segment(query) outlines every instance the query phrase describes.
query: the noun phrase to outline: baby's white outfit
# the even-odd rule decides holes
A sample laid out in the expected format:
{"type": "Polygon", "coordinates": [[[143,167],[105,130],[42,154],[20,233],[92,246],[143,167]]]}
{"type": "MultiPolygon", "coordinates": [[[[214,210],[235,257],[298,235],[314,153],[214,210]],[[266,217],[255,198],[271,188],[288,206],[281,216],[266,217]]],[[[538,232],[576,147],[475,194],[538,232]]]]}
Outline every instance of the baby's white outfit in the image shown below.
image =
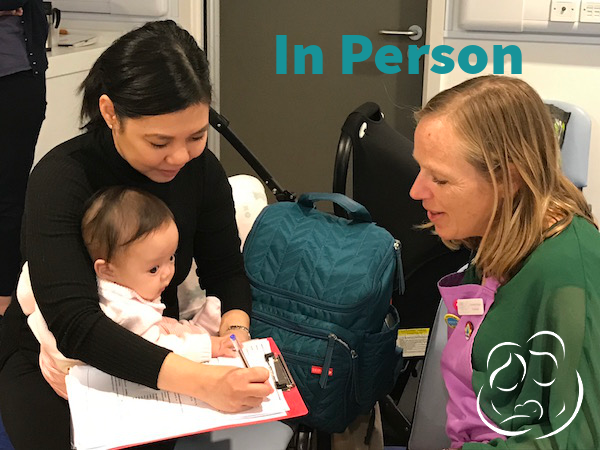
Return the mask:
{"type": "MultiPolygon", "coordinates": [[[[207,295],[204,307],[196,313],[192,319],[179,321],[162,315],[166,306],[160,302],[160,297],[150,301],[145,300],[133,290],[109,281],[98,279],[98,290],[101,308],[107,316],[125,328],[158,345],[171,350],[175,353],[197,362],[208,361],[211,357],[211,344],[210,335],[218,335],[221,317],[221,303],[217,297],[207,295]]],[[[23,311],[28,317],[28,324],[40,344],[40,367],[44,377],[55,391],[63,398],[67,398],[65,377],[70,367],[84,364],[83,362],[65,357],[57,348],[55,337],[49,330],[34,297],[29,275],[28,264],[24,263],[17,287],[17,298],[23,311]]]]}

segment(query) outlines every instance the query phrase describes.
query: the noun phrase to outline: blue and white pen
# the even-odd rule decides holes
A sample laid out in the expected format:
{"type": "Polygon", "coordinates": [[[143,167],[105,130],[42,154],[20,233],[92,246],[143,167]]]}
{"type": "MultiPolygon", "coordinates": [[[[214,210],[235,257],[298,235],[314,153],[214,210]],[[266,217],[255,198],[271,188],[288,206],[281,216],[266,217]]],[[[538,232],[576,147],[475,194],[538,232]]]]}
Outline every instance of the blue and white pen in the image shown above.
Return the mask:
{"type": "Polygon", "coordinates": [[[241,357],[244,364],[245,368],[249,368],[250,367],[248,362],[243,352],[242,352],[238,342],[236,338],[235,334],[230,334],[230,338],[233,344],[235,350],[241,357]]]}

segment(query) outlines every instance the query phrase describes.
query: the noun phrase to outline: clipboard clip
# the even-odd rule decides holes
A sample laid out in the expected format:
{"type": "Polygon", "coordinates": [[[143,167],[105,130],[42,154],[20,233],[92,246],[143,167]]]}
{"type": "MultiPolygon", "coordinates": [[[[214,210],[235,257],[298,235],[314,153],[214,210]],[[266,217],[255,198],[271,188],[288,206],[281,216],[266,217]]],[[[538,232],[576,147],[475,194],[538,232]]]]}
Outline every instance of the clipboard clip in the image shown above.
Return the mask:
{"type": "Polygon", "coordinates": [[[287,391],[295,387],[295,383],[282,355],[276,355],[271,352],[266,354],[265,355],[265,359],[269,366],[275,383],[276,388],[285,391],[287,391]]]}

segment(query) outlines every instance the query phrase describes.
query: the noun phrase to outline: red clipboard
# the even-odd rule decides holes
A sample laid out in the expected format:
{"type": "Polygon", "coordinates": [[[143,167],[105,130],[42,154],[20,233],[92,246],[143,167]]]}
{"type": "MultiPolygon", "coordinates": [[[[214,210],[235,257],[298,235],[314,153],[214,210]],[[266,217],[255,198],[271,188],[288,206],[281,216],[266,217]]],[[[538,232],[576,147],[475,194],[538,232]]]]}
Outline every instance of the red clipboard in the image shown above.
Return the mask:
{"type": "MultiPolygon", "coordinates": [[[[295,386],[287,391],[283,392],[284,397],[287,402],[290,409],[287,413],[285,419],[289,419],[303,416],[307,414],[308,410],[298,390],[297,386],[295,386]]],[[[266,339],[268,339],[272,352],[276,355],[282,356],[280,351],[273,339],[270,337],[266,339]]]]}
{"type": "MultiPolygon", "coordinates": [[[[283,417],[261,419],[254,421],[241,424],[232,424],[224,426],[207,429],[200,432],[188,433],[169,437],[164,439],[168,440],[182,437],[191,436],[224,429],[233,428],[289,419],[303,416],[307,414],[308,410],[298,390],[297,386],[295,386],[286,391],[283,391],[283,395],[289,407],[289,409],[283,417]]],[[[267,338],[272,352],[277,356],[281,356],[281,352],[271,337],[267,338]]],[[[160,440],[150,440],[152,441],[140,442],[114,448],[118,449],[122,449],[154,442],[160,442],[160,440]]]]}

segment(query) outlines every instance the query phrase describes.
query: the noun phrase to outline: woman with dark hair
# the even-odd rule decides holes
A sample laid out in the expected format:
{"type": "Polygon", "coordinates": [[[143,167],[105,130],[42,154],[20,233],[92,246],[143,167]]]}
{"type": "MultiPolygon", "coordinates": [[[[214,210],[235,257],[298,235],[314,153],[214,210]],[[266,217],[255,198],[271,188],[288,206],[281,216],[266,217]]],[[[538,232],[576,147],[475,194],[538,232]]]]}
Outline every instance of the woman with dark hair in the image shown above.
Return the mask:
{"type": "MultiPolygon", "coordinates": [[[[170,20],[147,24],[119,38],[98,58],[81,87],[83,94],[82,119],[86,121],[86,133],[59,145],[41,160],[32,173],[28,189],[24,216],[23,257],[28,263],[32,286],[40,311],[56,339],[58,349],[67,357],[80,360],[112,375],[149,386],[194,396],[223,411],[240,411],[260,404],[271,391],[267,370],[262,368],[240,369],[195,363],[145,340],[113,322],[100,309],[94,269],[81,236],[80,225],[86,202],[96,191],[116,184],[145,190],[163,200],[173,213],[180,235],[175,275],[162,295],[166,316],[178,318],[177,286],[185,279],[195,258],[200,285],[222,301],[221,335],[235,333],[240,341],[247,341],[251,298],[240,252],[231,191],[223,168],[206,146],[211,89],[205,55],[191,35],[170,20]]],[[[4,334],[0,348],[0,405],[8,434],[16,449],[70,449],[70,422],[68,404],[52,390],[41,375],[38,362],[39,347],[27,325],[18,301],[13,300],[5,315],[4,334]]],[[[169,441],[164,448],[175,445],[169,441]]]]}

